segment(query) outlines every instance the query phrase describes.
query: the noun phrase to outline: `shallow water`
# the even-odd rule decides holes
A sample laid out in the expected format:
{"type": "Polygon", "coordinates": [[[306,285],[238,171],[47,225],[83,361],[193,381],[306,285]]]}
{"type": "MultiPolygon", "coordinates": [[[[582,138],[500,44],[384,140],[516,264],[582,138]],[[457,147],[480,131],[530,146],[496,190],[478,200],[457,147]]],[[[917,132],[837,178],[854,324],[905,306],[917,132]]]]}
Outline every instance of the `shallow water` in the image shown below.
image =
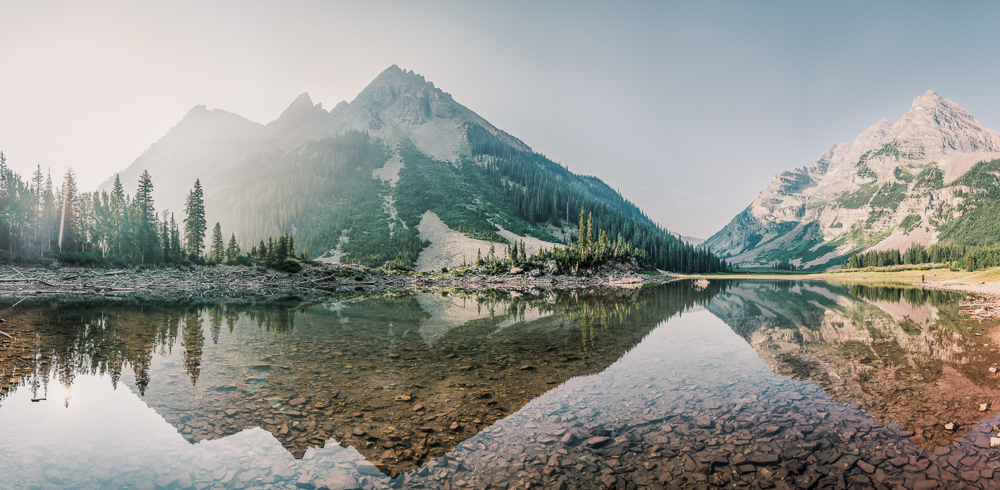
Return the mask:
{"type": "Polygon", "coordinates": [[[1000,381],[987,370],[999,361],[990,325],[964,320],[959,307],[960,295],[907,288],[849,286],[821,282],[717,281],[701,292],[685,282],[628,293],[444,293],[338,300],[313,305],[176,307],[156,305],[24,303],[0,313],[16,340],[0,342],[0,461],[0,488],[522,488],[689,487],[710,486],[789,487],[989,487],[1000,457],[988,444],[1000,404],[1000,381]]]}

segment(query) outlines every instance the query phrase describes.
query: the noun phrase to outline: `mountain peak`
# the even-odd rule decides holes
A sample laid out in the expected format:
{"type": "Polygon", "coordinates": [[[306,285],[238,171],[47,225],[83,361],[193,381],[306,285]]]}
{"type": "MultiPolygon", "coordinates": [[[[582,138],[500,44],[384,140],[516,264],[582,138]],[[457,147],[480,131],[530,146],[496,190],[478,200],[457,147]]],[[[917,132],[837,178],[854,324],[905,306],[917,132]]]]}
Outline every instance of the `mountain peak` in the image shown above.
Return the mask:
{"type": "Polygon", "coordinates": [[[435,84],[426,80],[424,76],[416,73],[412,70],[401,69],[394,64],[378,75],[370,84],[373,85],[380,83],[387,83],[391,82],[400,83],[405,83],[417,86],[426,86],[433,89],[435,84]]]}
{"type": "Polygon", "coordinates": [[[279,117],[279,119],[286,117],[287,115],[310,112],[315,108],[323,109],[322,108],[321,104],[314,104],[308,93],[301,93],[279,117]]]}
{"type": "Polygon", "coordinates": [[[919,148],[932,153],[948,151],[971,152],[1000,152],[1000,135],[984,127],[969,113],[956,103],[930,90],[922,95],[915,98],[909,111],[902,116],[894,125],[889,135],[889,140],[899,140],[905,147],[913,149],[919,148]]]}
{"type": "Polygon", "coordinates": [[[293,137],[292,141],[296,141],[317,135],[321,130],[322,122],[329,113],[322,108],[322,104],[314,104],[308,93],[302,93],[283,111],[277,119],[267,124],[265,133],[261,135],[263,139],[272,139],[293,137]]]}
{"type": "Polygon", "coordinates": [[[936,108],[945,108],[963,110],[963,109],[953,102],[943,97],[931,90],[927,90],[924,94],[916,97],[911,104],[911,111],[918,110],[933,110],[936,108]]]}
{"type": "Polygon", "coordinates": [[[407,99],[425,101],[433,99],[450,99],[449,95],[436,88],[422,76],[412,71],[403,70],[396,65],[392,65],[377,76],[357,97],[354,101],[375,108],[382,108],[393,104],[400,100],[407,99]]]}

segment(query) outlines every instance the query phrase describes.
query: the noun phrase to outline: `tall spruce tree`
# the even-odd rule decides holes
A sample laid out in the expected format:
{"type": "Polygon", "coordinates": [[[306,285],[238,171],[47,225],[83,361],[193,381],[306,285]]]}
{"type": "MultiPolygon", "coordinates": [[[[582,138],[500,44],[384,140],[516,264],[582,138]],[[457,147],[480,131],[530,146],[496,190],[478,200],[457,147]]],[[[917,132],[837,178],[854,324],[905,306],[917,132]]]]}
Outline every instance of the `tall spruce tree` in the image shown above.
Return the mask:
{"type": "Polygon", "coordinates": [[[193,260],[201,257],[203,253],[205,235],[207,228],[207,224],[205,216],[203,191],[200,182],[198,178],[188,196],[185,205],[186,218],[184,219],[185,231],[185,247],[188,254],[193,260]]]}
{"type": "Polygon", "coordinates": [[[179,263],[181,259],[181,255],[180,232],[173,212],[170,215],[170,239],[171,245],[170,250],[172,255],[170,260],[175,263],[179,263]]]}
{"type": "Polygon", "coordinates": [[[112,254],[118,257],[123,257],[126,249],[125,243],[126,239],[124,228],[126,218],[125,197],[125,193],[118,174],[116,174],[110,199],[111,216],[112,224],[112,254]]]}
{"type": "Polygon", "coordinates": [[[9,194],[8,190],[9,182],[8,171],[6,159],[4,153],[0,150],[0,199],[6,199],[9,194]]]}
{"type": "Polygon", "coordinates": [[[137,223],[136,227],[140,259],[141,263],[155,263],[162,252],[159,241],[158,232],[158,221],[154,206],[152,195],[153,186],[149,172],[144,170],[140,177],[138,188],[134,204],[137,208],[137,223]]]}
{"type": "Polygon", "coordinates": [[[43,213],[42,200],[44,177],[39,164],[32,176],[31,187],[33,199],[32,211],[33,223],[33,242],[38,243],[41,239],[42,211],[43,213]]]}
{"type": "Polygon", "coordinates": [[[79,232],[79,226],[76,205],[78,188],[75,179],[75,174],[72,168],[68,168],[65,174],[60,199],[60,210],[61,214],[59,220],[59,245],[61,250],[75,251],[79,232]]]}
{"type": "Polygon", "coordinates": [[[241,251],[233,232],[229,241],[226,251],[226,262],[229,264],[235,264],[241,255],[241,251]]]}
{"type": "Polygon", "coordinates": [[[215,225],[211,239],[211,245],[209,253],[209,259],[217,264],[223,264],[225,259],[225,252],[223,238],[221,230],[221,226],[218,221],[215,225]]]}

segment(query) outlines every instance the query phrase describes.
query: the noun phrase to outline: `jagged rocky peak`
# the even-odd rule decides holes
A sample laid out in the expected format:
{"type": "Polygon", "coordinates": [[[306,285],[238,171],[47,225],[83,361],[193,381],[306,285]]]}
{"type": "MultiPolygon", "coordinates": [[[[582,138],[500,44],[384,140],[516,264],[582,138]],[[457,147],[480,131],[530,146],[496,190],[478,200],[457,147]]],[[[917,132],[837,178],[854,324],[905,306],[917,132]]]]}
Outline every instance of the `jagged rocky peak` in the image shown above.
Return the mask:
{"type": "Polygon", "coordinates": [[[279,117],[278,120],[299,117],[299,116],[326,112],[322,107],[322,103],[314,104],[308,93],[302,93],[285,109],[279,117]]]}
{"type": "Polygon", "coordinates": [[[457,117],[464,109],[455,102],[450,95],[434,87],[433,83],[426,81],[424,77],[411,71],[403,70],[394,65],[384,71],[364,89],[352,103],[366,108],[374,112],[384,112],[393,119],[405,125],[419,125],[431,119],[438,118],[448,119],[457,117]]]}
{"type": "Polygon", "coordinates": [[[324,133],[329,117],[329,113],[323,109],[322,104],[314,104],[308,93],[302,93],[283,111],[277,119],[267,124],[262,140],[285,140],[285,144],[293,145],[308,139],[320,137],[324,133]]]}
{"type": "Polygon", "coordinates": [[[924,94],[915,98],[909,111],[896,122],[888,136],[889,140],[899,141],[902,149],[913,150],[920,148],[929,153],[950,152],[954,151],[971,153],[980,152],[1000,152],[1000,132],[983,127],[975,118],[956,103],[929,90],[924,94]]]}

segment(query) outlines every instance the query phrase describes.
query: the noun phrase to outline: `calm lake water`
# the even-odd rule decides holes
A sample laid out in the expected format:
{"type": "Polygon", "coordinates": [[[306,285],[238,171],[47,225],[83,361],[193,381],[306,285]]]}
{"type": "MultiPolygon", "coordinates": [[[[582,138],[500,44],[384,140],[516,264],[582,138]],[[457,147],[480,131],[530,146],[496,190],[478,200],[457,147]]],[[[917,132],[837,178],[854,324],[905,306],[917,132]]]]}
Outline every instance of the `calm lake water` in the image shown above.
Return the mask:
{"type": "Polygon", "coordinates": [[[988,370],[999,361],[994,325],[969,321],[960,312],[961,295],[908,288],[832,284],[821,282],[718,281],[699,291],[687,281],[629,292],[442,293],[331,300],[324,304],[176,306],[125,304],[25,303],[0,309],[0,328],[17,339],[0,339],[0,488],[661,488],[737,487],[764,488],[995,488],[1000,451],[989,448],[1000,405],[1000,379],[988,370]]]}

